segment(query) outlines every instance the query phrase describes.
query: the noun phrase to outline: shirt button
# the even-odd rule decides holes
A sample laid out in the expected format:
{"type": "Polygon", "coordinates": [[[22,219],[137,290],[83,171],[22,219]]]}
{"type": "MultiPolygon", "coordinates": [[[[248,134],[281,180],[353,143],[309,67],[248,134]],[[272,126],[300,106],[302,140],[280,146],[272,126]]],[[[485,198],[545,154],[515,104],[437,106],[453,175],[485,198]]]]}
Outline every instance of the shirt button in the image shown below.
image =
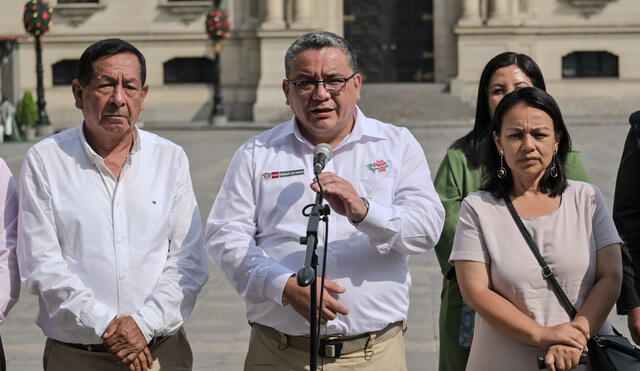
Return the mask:
{"type": "Polygon", "coordinates": [[[123,242],[122,238],[117,238],[116,241],[119,245],[120,244],[123,242]]]}
{"type": "Polygon", "coordinates": [[[124,280],[128,277],[127,276],[126,274],[122,274],[119,276],[120,280],[124,280]]]}
{"type": "Polygon", "coordinates": [[[115,206],[119,208],[120,206],[121,208],[121,202],[116,202],[115,206]]]}

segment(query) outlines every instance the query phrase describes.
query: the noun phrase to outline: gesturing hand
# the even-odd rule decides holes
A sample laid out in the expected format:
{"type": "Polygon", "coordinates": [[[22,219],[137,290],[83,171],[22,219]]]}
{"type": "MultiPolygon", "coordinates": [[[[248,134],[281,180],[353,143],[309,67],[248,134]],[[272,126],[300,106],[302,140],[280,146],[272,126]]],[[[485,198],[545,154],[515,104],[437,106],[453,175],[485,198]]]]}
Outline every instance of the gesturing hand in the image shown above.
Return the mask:
{"type": "MultiPolygon", "coordinates": [[[[350,182],[330,172],[322,172],[318,177],[323,187],[324,195],[330,206],[335,212],[346,217],[355,222],[359,222],[366,216],[368,208],[360,196],[356,191],[350,182]]],[[[319,192],[320,188],[314,179],[310,186],[315,192],[319,192]]]]}
{"type": "MultiPolygon", "coordinates": [[[[301,287],[298,285],[295,277],[290,277],[285,286],[283,294],[283,301],[292,306],[294,310],[306,319],[310,321],[310,287],[301,287]]],[[[348,315],[348,309],[341,304],[333,295],[344,293],[345,289],[333,281],[325,279],[322,311],[319,311],[322,322],[335,319],[338,314],[348,315]]],[[[317,286],[318,295],[320,291],[320,281],[317,286]]],[[[319,281],[320,278],[315,278],[319,281]]],[[[317,303],[319,304],[319,299],[317,303]]]]}

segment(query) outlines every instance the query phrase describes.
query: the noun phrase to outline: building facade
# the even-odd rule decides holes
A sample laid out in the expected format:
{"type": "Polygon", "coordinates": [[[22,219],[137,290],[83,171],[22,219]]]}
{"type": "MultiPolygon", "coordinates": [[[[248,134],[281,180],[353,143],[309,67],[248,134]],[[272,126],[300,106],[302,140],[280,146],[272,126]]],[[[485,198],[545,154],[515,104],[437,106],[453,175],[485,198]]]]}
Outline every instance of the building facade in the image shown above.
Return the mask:
{"type": "MultiPolygon", "coordinates": [[[[635,47],[640,39],[640,2],[635,0],[224,0],[221,5],[230,13],[232,36],[224,42],[221,65],[224,108],[229,120],[275,123],[289,117],[291,111],[285,106],[281,87],[284,76],[283,60],[285,49],[296,37],[310,30],[323,29],[345,35],[354,45],[359,55],[361,70],[367,82],[444,82],[450,86],[450,92],[470,102],[474,100],[477,81],[485,62],[499,52],[511,50],[528,54],[539,63],[548,82],[549,90],[560,102],[566,113],[576,116],[619,116],[632,110],[640,97],[640,69],[634,68],[640,49],[635,47]]],[[[147,122],[185,122],[206,120],[211,109],[213,58],[212,44],[204,30],[205,14],[211,8],[212,1],[168,0],[49,0],[55,11],[51,31],[43,37],[44,79],[49,117],[57,128],[74,126],[82,117],[74,107],[70,87],[80,53],[91,43],[102,38],[118,37],[133,42],[146,56],[150,90],[141,119],[147,122]]],[[[3,0],[0,7],[0,38],[0,86],[3,94],[15,99],[24,90],[36,90],[34,40],[25,33],[22,24],[23,0],[3,0]]]]}
{"type": "Polygon", "coordinates": [[[601,117],[626,115],[638,108],[640,101],[640,71],[638,65],[640,34],[640,2],[631,0],[463,0],[463,13],[453,28],[457,41],[457,75],[451,82],[451,92],[466,99],[474,99],[477,81],[484,64],[488,59],[502,51],[511,50],[530,55],[540,66],[544,74],[548,90],[559,102],[565,115],[577,117],[584,116],[601,117]]]}

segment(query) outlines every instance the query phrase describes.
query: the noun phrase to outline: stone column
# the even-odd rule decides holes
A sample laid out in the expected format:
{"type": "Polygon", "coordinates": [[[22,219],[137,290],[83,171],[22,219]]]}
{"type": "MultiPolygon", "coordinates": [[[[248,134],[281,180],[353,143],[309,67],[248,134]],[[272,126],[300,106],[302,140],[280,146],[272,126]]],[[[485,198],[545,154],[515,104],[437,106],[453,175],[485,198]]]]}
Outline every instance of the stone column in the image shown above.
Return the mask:
{"type": "Polygon", "coordinates": [[[291,25],[291,29],[311,29],[313,25],[312,13],[312,9],[313,5],[312,0],[294,0],[294,11],[293,22],[291,25]]]}
{"type": "Polygon", "coordinates": [[[491,10],[488,22],[489,25],[508,25],[512,23],[512,18],[511,20],[510,13],[509,0],[491,0],[491,10]]]}
{"type": "Polygon", "coordinates": [[[478,26],[482,24],[482,20],[480,16],[480,0],[463,0],[463,15],[458,24],[462,26],[478,26]]]}
{"type": "Polygon", "coordinates": [[[516,1],[512,3],[511,11],[510,15],[512,20],[512,23],[520,25],[523,23],[522,20],[520,16],[521,8],[521,3],[520,1],[516,1]]]}
{"type": "Polygon", "coordinates": [[[284,17],[284,0],[266,0],[265,16],[264,21],[260,27],[264,30],[276,30],[285,29],[286,25],[284,17]]]}
{"type": "Polygon", "coordinates": [[[0,92],[8,98],[15,107],[20,99],[20,79],[19,46],[18,41],[5,41],[9,43],[11,48],[9,49],[5,60],[0,60],[0,92]]]}

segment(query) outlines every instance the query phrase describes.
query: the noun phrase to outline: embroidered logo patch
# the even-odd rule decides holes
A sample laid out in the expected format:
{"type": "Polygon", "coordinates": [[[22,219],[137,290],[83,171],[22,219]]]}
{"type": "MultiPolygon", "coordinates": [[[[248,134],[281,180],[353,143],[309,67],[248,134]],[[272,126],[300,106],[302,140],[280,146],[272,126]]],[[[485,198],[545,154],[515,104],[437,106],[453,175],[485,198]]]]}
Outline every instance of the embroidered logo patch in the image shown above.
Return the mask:
{"type": "Polygon", "coordinates": [[[385,172],[392,167],[392,163],[391,160],[383,161],[385,160],[378,160],[376,161],[367,165],[368,170],[369,170],[374,173],[381,173],[385,172]]]}
{"type": "Polygon", "coordinates": [[[275,179],[294,176],[303,175],[304,173],[304,169],[298,169],[294,170],[289,170],[281,171],[267,172],[263,173],[262,176],[264,180],[275,179]]]}

